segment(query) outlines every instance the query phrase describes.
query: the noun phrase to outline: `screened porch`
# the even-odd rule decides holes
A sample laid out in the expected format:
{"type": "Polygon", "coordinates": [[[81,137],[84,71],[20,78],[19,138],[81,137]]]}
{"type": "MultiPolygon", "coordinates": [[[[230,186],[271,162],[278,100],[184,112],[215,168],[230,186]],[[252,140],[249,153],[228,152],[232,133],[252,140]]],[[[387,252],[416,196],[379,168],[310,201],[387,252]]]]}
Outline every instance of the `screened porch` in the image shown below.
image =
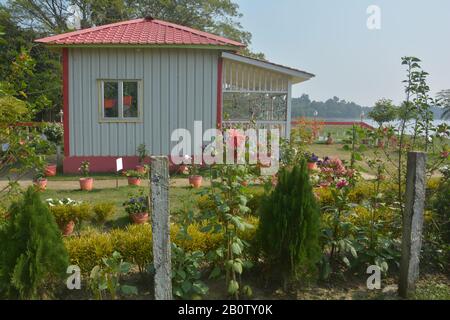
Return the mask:
{"type": "Polygon", "coordinates": [[[292,85],[309,79],[315,75],[267,62],[229,53],[223,53],[222,82],[222,124],[223,128],[241,128],[245,129],[256,124],[256,128],[278,128],[282,137],[290,138],[291,110],[291,99],[292,85]]]}

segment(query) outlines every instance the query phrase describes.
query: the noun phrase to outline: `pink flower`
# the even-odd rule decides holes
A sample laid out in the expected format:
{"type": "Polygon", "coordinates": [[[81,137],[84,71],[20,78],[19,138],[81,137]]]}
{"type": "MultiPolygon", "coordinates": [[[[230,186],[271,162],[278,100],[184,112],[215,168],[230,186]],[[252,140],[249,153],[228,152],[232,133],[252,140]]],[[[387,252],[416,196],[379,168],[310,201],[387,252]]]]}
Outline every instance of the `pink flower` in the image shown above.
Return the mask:
{"type": "Polygon", "coordinates": [[[227,131],[228,135],[229,135],[228,138],[227,144],[228,143],[233,147],[240,147],[244,142],[245,144],[245,135],[242,134],[239,130],[235,129],[231,129],[227,131]]]}
{"type": "Polygon", "coordinates": [[[450,151],[443,151],[441,154],[441,158],[446,159],[448,158],[450,153],[448,152],[450,151]]]}
{"type": "Polygon", "coordinates": [[[348,186],[349,184],[349,182],[347,180],[343,179],[339,181],[336,185],[337,188],[340,189],[341,189],[348,186]]]}

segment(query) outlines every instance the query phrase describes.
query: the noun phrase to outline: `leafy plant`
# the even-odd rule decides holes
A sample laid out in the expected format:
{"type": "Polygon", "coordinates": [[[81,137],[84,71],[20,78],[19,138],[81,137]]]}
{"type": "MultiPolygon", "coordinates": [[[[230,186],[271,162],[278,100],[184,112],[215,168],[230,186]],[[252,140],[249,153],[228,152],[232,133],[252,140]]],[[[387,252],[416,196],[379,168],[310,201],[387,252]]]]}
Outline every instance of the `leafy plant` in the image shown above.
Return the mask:
{"type": "Polygon", "coordinates": [[[138,214],[146,212],[148,212],[149,208],[148,203],[148,198],[141,195],[142,196],[132,197],[130,198],[122,204],[125,208],[125,211],[129,214],[138,214]]]}
{"type": "Polygon", "coordinates": [[[199,299],[208,293],[208,288],[204,282],[200,280],[201,278],[201,264],[205,257],[203,253],[199,251],[187,252],[172,242],[172,277],[173,293],[175,297],[186,300],[199,299]]]}
{"type": "Polygon", "coordinates": [[[128,262],[124,262],[120,253],[114,252],[111,257],[102,259],[103,264],[94,267],[90,274],[89,287],[97,300],[102,300],[106,298],[108,293],[111,299],[113,300],[117,299],[119,294],[128,295],[137,295],[138,292],[136,287],[127,285],[120,285],[121,277],[127,274],[131,269],[132,265],[128,262]]]}
{"type": "Polygon", "coordinates": [[[114,215],[115,211],[115,207],[114,203],[113,203],[107,202],[109,203],[101,203],[95,204],[92,209],[95,215],[95,218],[94,218],[97,223],[101,224],[105,223],[108,219],[114,215]]]}
{"type": "Polygon", "coordinates": [[[320,260],[321,254],[319,243],[320,227],[320,213],[309,180],[308,170],[305,159],[292,169],[283,169],[279,174],[278,186],[262,201],[260,209],[260,223],[258,231],[258,236],[266,261],[276,272],[281,274],[285,289],[289,282],[303,276],[307,276],[315,273],[316,263],[320,260]]]}
{"type": "Polygon", "coordinates": [[[43,132],[47,138],[48,140],[56,145],[60,145],[62,142],[64,131],[63,127],[61,123],[48,123],[50,124],[46,124],[43,128],[43,132]]]}
{"type": "Polygon", "coordinates": [[[69,198],[65,198],[60,200],[48,199],[46,201],[49,206],[51,212],[60,228],[64,228],[67,224],[71,222],[80,223],[90,219],[92,214],[92,209],[89,204],[73,200],[69,198]]]}
{"type": "Polygon", "coordinates": [[[137,151],[139,159],[139,163],[142,164],[144,163],[146,158],[148,157],[148,153],[145,144],[140,144],[137,149],[137,151]]]}
{"type": "Polygon", "coordinates": [[[68,263],[68,256],[57,225],[47,206],[41,200],[38,194],[30,187],[25,193],[20,201],[13,203],[9,210],[10,216],[8,220],[0,230],[0,296],[7,298],[33,299],[48,298],[52,293],[52,289],[64,276],[68,263]]]}
{"type": "Polygon", "coordinates": [[[236,165],[218,165],[215,169],[210,171],[212,184],[212,189],[206,192],[209,198],[214,203],[213,210],[207,209],[201,212],[198,218],[204,225],[202,231],[206,233],[215,233],[221,235],[224,240],[218,248],[208,253],[208,259],[215,265],[210,277],[214,278],[220,276],[224,270],[228,294],[236,299],[242,294],[247,295],[251,295],[251,290],[249,286],[243,286],[240,282],[241,275],[245,268],[250,268],[252,264],[244,259],[245,252],[249,244],[240,238],[240,233],[253,228],[253,225],[244,219],[245,215],[250,213],[250,209],[247,206],[248,199],[241,182],[248,176],[248,170],[246,166],[236,165]]]}
{"type": "Polygon", "coordinates": [[[145,174],[139,172],[135,170],[130,170],[126,171],[125,175],[128,177],[134,178],[141,179],[145,177],[145,174]]]}
{"type": "Polygon", "coordinates": [[[85,177],[89,177],[90,169],[90,162],[88,161],[83,161],[79,169],[80,173],[85,177]]]}

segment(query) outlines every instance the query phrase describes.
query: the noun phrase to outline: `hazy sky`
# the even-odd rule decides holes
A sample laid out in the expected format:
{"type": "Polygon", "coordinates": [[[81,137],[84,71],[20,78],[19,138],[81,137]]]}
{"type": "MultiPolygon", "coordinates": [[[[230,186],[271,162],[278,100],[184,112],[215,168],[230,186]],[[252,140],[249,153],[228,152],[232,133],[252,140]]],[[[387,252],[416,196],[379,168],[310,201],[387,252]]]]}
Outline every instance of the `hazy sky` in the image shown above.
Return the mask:
{"type": "Polygon", "coordinates": [[[417,56],[422,59],[424,69],[430,73],[429,83],[434,94],[443,89],[450,89],[450,0],[246,0],[236,0],[244,16],[241,20],[244,28],[253,33],[252,50],[264,52],[269,60],[317,74],[316,78],[294,87],[293,97],[306,93],[316,100],[324,100],[334,96],[371,107],[376,100],[383,97],[390,98],[397,102],[404,98],[402,81],[405,75],[404,69],[401,65],[401,57],[407,55],[417,56]],[[381,30],[370,30],[366,27],[369,16],[366,11],[370,5],[377,5],[381,10],[381,30]]]}

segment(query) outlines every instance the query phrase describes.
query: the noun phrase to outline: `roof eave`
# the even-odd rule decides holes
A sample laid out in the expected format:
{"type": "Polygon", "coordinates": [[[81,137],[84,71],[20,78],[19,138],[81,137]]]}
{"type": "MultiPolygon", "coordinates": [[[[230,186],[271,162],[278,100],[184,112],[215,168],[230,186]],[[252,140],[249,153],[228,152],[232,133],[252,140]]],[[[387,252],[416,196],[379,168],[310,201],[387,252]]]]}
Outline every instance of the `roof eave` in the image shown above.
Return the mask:
{"type": "Polygon", "coordinates": [[[242,48],[237,46],[227,45],[199,45],[167,44],[58,44],[39,41],[36,40],[35,42],[45,45],[49,47],[58,48],[135,48],[137,49],[142,48],[142,49],[146,48],[177,49],[205,49],[214,50],[231,51],[235,52],[242,48]]]}
{"type": "Polygon", "coordinates": [[[297,84],[309,80],[315,76],[314,74],[299,70],[288,67],[283,66],[270,62],[243,56],[233,53],[227,52],[223,52],[222,55],[223,58],[251,65],[287,75],[291,77],[292,84],[297,84]]]}

